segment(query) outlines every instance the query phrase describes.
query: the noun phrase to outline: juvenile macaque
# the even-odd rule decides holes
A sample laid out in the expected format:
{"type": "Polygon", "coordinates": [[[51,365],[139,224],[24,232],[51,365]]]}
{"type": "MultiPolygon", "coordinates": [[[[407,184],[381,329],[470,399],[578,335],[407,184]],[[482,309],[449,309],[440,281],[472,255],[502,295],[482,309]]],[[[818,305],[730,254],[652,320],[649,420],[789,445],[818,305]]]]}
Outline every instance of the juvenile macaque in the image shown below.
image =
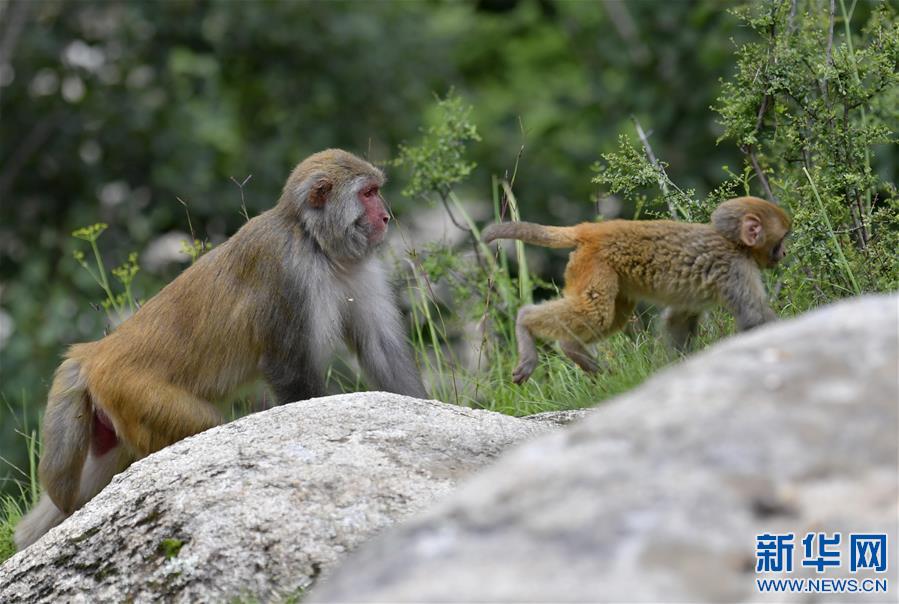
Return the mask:
{"type": "Polygon", "coordinates": [[[759,270],[775,266],[785,255],[785,238],[791,227],[791,218],[777,205],[754,197],[742,197],[723,202],[712,214],[711,224],[692,224],[665,220],[651,221],[614,220],[562,228],[522,222],[494,224],[483,230],[484,240],[515,239],[549,248],[574,248],[566,268],[563,298],[541,304],[524,306],[518,313],[516,327],[519,363],[512,376],[515,383],[525,383],[535,368],[538,360],[535,337],[559,341],[562,351],[587,373],[599,368],[584,345],[614,333],[628,321],[639,299],[667,306],[666,321],[675,346],[683,350],[695,331],[701,310],[721,303],[733,314],[741,331],[777,318],[769,306],[759,270]]]}
{"type": "Polygon", "coordinates": [[[276,206],[246,223],[234,236],[198,260],[109,335],[99,341],[72,346],[58,369],[51,389],[43,426],[43,452],[38,471],[45,494],[18,527],[14,539],[21,550],[92,498],[128,463],[223,421],[212,401],[219,401],[241,385],[262,376],[282,403],[324,395],[324,367],[341,339],[355,352],[371,384],[379,389],[426,399],[427,395],[406,339],[384,268],[373,252],[385,238],[389,216],[380,191],[385,175],[369,163],[343,150],[328,150],[310,156],[294,169],[276,206]]]}

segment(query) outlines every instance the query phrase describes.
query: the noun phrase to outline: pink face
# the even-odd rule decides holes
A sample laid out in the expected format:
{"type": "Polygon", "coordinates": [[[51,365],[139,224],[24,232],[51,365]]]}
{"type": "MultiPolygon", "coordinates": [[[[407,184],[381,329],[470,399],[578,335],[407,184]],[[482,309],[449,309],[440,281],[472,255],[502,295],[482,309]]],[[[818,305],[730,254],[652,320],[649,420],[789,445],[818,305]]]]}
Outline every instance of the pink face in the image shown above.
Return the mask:
{"type": "Polygon", "coordinates": [[[373,182],[365,185],[360,189],[357,195],[364,208],[366,220],[369,226],[369,242],[376,243],[382,240],[387,230],[387,226],[390,218],[384,201],[380,193],[380,184],[373,182]]]}

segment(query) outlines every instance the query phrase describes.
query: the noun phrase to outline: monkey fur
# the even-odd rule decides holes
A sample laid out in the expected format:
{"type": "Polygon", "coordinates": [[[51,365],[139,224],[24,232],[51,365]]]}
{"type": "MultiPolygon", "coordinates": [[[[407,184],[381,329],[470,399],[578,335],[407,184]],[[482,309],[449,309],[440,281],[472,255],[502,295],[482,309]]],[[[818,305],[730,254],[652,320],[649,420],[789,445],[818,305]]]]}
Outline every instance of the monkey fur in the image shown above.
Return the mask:
{"type": "Polygon", "coordinates": [[[102,340],[72,346],[55,375],[43,424],[43,452],[38,470],[45,494],[17,528],[14,541],[21,550],[95,496],[128,463],[223,421],[214,404],[241,385],[261,377],[268,382],[280,403],[324,395],[324,371],[335,346],[343,339],[356,354],[371,384],[379,389],[421,398],[428,398],[406,339],[384,268],[373,252],[384,239],[389,217],[380,189],[385,179],[381,170],[343,150],[328,150],[310,156],[293,170],[275,207],[250,220],[227,241],[207,253],[102,340]]]}
{"type": "Polygon", "coordinates": [[[563,297],[543,304],[525,306],[519,311],[515,328],[520,361],[512,376],[519,385],[527,380],[538,363],[535,337],[559,341],[561,350],[584,371],[594,372],[599,368],[584,345],[615,333],[629,320],[639,299],[666,306],[665,320],[675,347],[684,349],[695,332],[702,309],[723,304],[735,317],[738,329],[746,330],[777,318],[769,305],[759,269],[774,267],[784,256],[784,240],[791,227],[791,219],[780,207],[759,198],[741,197],[724,202],[713,212],[710,224],[692,224],[666,220],[648,221],[613,220],[561,228],[522,222],[493,224],[485,229],[482,236],[487,243],[497,239],[514,239],[550,248],[574,248],[566,268],[563,297]]]}

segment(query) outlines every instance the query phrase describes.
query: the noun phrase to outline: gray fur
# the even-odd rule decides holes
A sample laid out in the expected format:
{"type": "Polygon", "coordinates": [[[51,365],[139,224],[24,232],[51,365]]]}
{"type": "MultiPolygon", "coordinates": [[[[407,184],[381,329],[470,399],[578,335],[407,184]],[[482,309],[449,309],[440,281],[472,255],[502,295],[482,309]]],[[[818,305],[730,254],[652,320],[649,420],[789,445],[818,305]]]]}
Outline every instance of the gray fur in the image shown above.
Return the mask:
{"type": "Polygon", "coordinates": [[[341,340],[354,351],[369,382],[374,388],[422,398],[428,398],[402,328],[402,323],[382,264],[373,254],[377,247],[369,242],[370,228],[363,209],[357,201],[357,191],[368,182],[384,183],[384,174],[372,167],[370,172],[334,186],[323,208],[310,207],[306,199],[314,183],[323,173],[312,173],[287,194],[297,196],[276,208],[269,220],[281,222],[276,230],[293,235],[284,239],[280,289],[287,302],[272,317],[271,328],[276,332],[266,340],[273,344],[262,359],[261,369],[280,401],[300,400],[324,394],[324,368],[341,340]]]}
{"type": "Polygon", "coordinates": [[[356,199],[356,192],[366,181],[373,181],[381,184],[385,181],[380,171],[373,170],[370,174],[354,178],[348,183],[337,185],[331,192],[327,203],[321,208],[310,207],[306,202],[311,188],[318,178],[322,177],[324,173],[314,173],[304,180],[295,190],[296,198],[290,206],[296,209],[303,230],[325,253],[331,259],[338,262],[358,262],[373,251],[368,239],[370,229],[363,210],[356,199]]]}
{"type": "Polygon", "coordinates": [[[55,485],[53,491],[49,493],[55,504],[68,514],[77,509],[75,494],[79,493],[80,471],[88,452],[93,412],[87,392],[87,384],[79,364],[69,358],[57,369],[44,417],[44,445],[40,461],[39,470],[44,484],[55,485]],[[52,438],[47,438],[46,434],[52,434],[52,438]]]}
{"type": "Polygon", "coordinates": [[[720,204],[713,212],[710,221],[713,227],[724,237],[730,241],[737,244],[741,244],[740,236],[743,214],[739,212],[735,212],[725,203],[720,204]]]}
{"type": "Polygon", "coordinates": [[[678,351],[684,353],[689,351],[698,329],[700,314],[693,310],[687,309],[677,309],[673,307],[666,307],[663,313],[663,319],[673,347],[678,351]]]}
{"type": "Polygon", "coordinates": [[[70,515],[59,510],[48,495],[44,493],[35,505],[17,525],[14,534],[14,541],[19,552],[36,541],[52,528],[56,526],[70,515]]]}
{"type": "Polygon", "coordinates": [[[721,298],[724,304],[735,318],[738,330],[744,331],[778,319],[776,313],[770,308],[759,268],[753,261],[747,258],[732,261],[726,276],[719,284],[721,298]]]}
{"type": "Polygon", "coordinates": [[[349,280],[345,282],[349,300],[344,328],[347,345],[356,352],[364,372],[371,383],[377,388],[419,398],[428,398],[404,335],[400,317],[382,265],[377,259],[372,259],[349,280]]]}

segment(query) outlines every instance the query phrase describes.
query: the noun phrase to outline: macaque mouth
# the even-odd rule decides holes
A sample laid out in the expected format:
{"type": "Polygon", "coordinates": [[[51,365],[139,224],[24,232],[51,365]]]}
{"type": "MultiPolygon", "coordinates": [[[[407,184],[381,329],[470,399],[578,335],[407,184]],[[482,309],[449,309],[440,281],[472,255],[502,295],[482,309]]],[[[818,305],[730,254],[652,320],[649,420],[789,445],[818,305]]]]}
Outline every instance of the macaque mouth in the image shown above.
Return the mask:
{"type": "Polygon", "coordinates": [[[389,220],[385,219],[382,225],[376,223],[372,223],[367,214],[364,213],[353,222],[354,229],[358,232],[364,235],[370,244],[376,244],[381,242],[385,237],[389,220]]]}

